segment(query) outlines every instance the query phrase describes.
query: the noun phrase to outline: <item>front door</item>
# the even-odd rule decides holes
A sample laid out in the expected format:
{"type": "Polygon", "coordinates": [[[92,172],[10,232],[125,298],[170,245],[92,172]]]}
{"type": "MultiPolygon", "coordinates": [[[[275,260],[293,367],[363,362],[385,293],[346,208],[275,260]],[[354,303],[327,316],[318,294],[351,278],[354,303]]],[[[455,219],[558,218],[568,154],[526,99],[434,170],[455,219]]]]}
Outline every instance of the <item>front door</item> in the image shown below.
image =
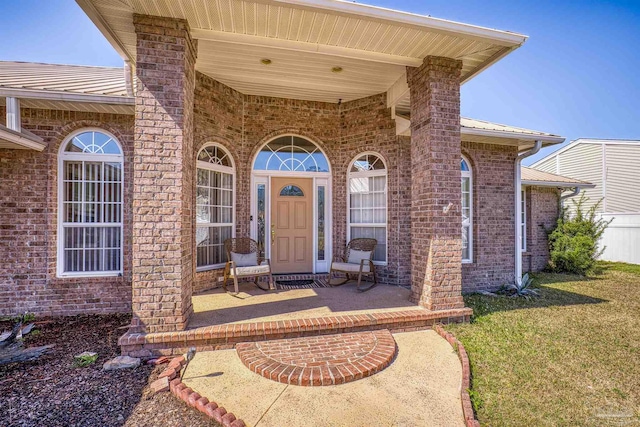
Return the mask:
{"type": "Polygon", "coordinates": [[[271,259],[272,271],[277,274],[292,273],[311,273],[313,268],[313,180],[309,178],[291,178],[273,177],[271,183],[271,259]]]}

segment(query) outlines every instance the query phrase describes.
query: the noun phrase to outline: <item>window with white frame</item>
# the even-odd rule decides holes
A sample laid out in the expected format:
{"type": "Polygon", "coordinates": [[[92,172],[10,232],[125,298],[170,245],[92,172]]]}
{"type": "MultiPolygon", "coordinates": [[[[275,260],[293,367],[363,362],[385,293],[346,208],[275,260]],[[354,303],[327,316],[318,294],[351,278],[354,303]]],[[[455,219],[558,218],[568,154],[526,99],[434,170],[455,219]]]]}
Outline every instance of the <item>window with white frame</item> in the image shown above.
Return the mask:
{"type": "Polygon", "coordinates": [[[115,137],[102,130],[83,130],[69,136],[62,145],[59,160],[59,230],[58,275],[105,275],[122,273],[123,209],[123,152],[115,137]]]}
{"type": "Polygon", "coordinates": [[[473,187],[472,176],[472,171],[469,162],[463,157],[461,160],[461,200],[462,222],[462,262],[472,262],[473,244],[473,206],[472,191],[473,187]]]}
{"type": "Polygon", "coordinates": [[[526,189],[521,190],[521,234],[520,238],[521,240],[521,245],[522,251],[526,251],[527,247],[527,237],[526,232],[527,228],[526,223],[527,225],[526,208],[526,189]]]}
{"type": "Polygon", "coordinates": [[[196,265],[198,270],[203,270],[221,267],[228,260],[224,248],[224,241],[234,235],[234,201],[235,173],[231,157],[225,149],[218,145],[210,145],[203,148],[199,153],[197,159],[196,214],[196,265]]]}
{"type": "Polygon", "coordinates": [[[351,164],[348,175],[348,239],[361,238],[375,238],[378,242],[373,257],[374,261],[387,262],[387,169],[380,155],[373,153],[365,153],[357,157],[351,164]]]}

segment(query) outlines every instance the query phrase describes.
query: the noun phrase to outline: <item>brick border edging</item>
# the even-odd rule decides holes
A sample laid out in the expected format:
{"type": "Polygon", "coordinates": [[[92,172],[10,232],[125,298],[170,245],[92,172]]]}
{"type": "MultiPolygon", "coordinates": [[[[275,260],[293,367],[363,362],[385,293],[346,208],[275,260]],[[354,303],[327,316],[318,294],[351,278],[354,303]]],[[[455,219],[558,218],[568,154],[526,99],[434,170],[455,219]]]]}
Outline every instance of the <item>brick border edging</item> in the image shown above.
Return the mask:
{"type": "Polygon", "coordinates": [[[185,385],[181,380],[180,373],[187,363],[184,356],[179,356],[172,359],[162,373],[159,375],[158,380],[168,379],[169,383],[169,389],[173,395],[182,400],[189,406],[203,413],[225,427],[247,427],[243,420],[237,419],[233,413],[227,412],[225,408],[209,400],[185,385]]]}
{"type": "Polygon", "coordinates": [[[449,332],[445,331],[441,325],[434,325],[433,329],[443,338],[449,343],[456,352],[462,366],[462,372],[461,389],[460,391],[463,415],[465,419],[465,423],[467,427],[480,427],[480,423],[475,417],[469,393],[471,385],[471,375],[469,359],[466,350],[463,345],[454,335],[449,332]]]}

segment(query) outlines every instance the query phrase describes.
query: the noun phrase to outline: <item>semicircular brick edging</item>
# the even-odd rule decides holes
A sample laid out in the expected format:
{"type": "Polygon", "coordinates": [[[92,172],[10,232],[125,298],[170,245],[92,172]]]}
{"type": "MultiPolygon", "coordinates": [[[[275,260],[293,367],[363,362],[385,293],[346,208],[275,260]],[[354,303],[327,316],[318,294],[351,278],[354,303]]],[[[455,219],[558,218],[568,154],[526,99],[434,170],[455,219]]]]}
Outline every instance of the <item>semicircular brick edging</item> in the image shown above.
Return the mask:
{"type": "Polygon", "coordinates": [[[287,384],[306,386],[337,385],[370,376],[386,368],[392,361],[396,353],[396,343],[391,333],[387,329],[381,330],[276,340],[240,343],[236,345],[236,351],[244,365],[254,372],[268,379],[287,384]]]}

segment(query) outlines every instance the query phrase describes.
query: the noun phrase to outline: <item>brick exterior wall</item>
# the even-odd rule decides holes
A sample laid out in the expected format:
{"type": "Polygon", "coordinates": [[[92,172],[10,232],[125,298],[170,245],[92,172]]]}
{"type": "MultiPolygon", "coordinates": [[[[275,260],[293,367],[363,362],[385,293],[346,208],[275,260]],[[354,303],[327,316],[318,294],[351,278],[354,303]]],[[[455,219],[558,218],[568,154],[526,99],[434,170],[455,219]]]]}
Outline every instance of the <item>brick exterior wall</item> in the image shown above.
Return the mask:
{"type": "MultiPolygon", "coordinates": [[[[27,311],[43,315],[126,312],[131,310],[131,204],[133,145],[133,116],[69,111],[38,110],[22,108],[21,115],[23,128],[43,138],[47,145],[44,151],[0,149],[0,269],[0,316],[13,315],[27,311]],[[116,136],[124,151],[124,249],[123,277],[56,278],[58,225],[58,153],[63,142],[72,132],[89,127],[104,129],[116,136]]],[[[0,117],[6,114],[4,107],[0,107],[0,117]]]]}
{"type": "MultiPolygon", "coordinates": [[[[408,285],[410,280],[410,233],[409,226],[410,138],[395,136],[395,124],[386,105],[386,94],[381,94],[338,105],[334,104],[257,96],[246,96],[200,73],[196,73],[194,116],[194,157],[208,143],[219,143],[230,153],[236,166],[236,236],[250,235],[250,182],[253,158],[261,147],[271,139],[284,134],[297,134],[311,140],[325,152],[332,169],[333,256],[342,256],[346,243],[347,194],[345,185],[349,163],[359,154],[368,151],[378,152],[388,165],[388,265],[376,268],[381,279],[389,283],[408,285]]],[[[223,270],[218,269],[197,273],[193,291],[201,291],[217,286],[223,270]]]]}
{"type": "Polygon", "coordinates": [[[407,80],[411,93],[411,242],[412,300],[429,309],[436,310],[464,307],[461,292],[462,281],[461,260],[462,241],[461,236],[461,184],[460,161],[461,151],[460,128],[460,79],[461,61],[428,56],[420,67],[407,68],[407,80]]]}
{"type": "Polygon", "coordinates": [[[463,142],[461,151],[471,163],[473,184],[473,263],[462,264],[463,282],[463,291],[468,292],[483,289],[492,289],[514,281],[515,239],[515,214],[514,165],[518,150],[514,147],[463,142]]]}
{"type": "Polygon", "coordinates": [[[195,159],[193,153],[193,114],[196,48],[186,21],[138,15],[134,15],[134,24],[137,35],[135,121],[133,203],[133,249],[132,254],[133,314],[132,331],[157,332],[180,330],[185,328],[193,308],[191,298],[195,270],[194,251],[194,175],[195,159]]]}
{"type": "MultiPolygon", "coordinates": [[[[460,288],[466,291],[494,287],[513,280],[513,166],[517,150],[509,147],[460,142],[459,123],[459,62],[432,57],[421,68],[408,70],[414,100],[414,138],[395,136],[395,125],[383,94],[337,104],[244,95],[194,70],[195,48],[182,21],[137,16],[136,27],[139,35],[138,88],[135,116],[22,109],[23,127],[44,138],[48,145],[43,153],[26,150],[0,150],[0,231],[3,243],[0,251],[0,314],[5,315],[26,311],[52,315],[135,311],[139,330],[158,331],[183,329],[191,310],[191,293],[217,286],[221,269],[195,273],[194,222],[195,156],[206,143],[219,143],[229,151],[236,166],[236,236],[250,234],[250,183],[252,159],[264,143],[283,134],[298,134],[314,142],[327,154],[332,170],[333,256],[342,255],[346,241],[347,171],[350,161],[365,150],[379,153],[388,165],[388,264],[377,268],[381,281],[413,287],[413,299],[432,309],[461,307],[460,288]],[[86,127],[102,128],[114,134],[124,148],[125,197],[124,202],[124,272],[123,277],[57,278],[58,152],[61,143],[72,131],[86,127]],[[460,266],[460,187],[459,158],[464,152],[473,166],[474,246],[473,263],[460,266]],[[442,211],[449,201],[454,205],[447,214],[442,211]]],[[[544,190],[526,206],[541,210],[540,217],[529,216],[530,232],[534,223],[554,221],[558,209],[552,210],[553,191],[544,190]]],[[[547,262],[539,234],[529,238],[532,263],[539,269],[547,262]]]]}
{"type": "Polygon", "coordinates": [[[523,272],[535,272],[543,270],[547,267],[549,259],[549,251],[547,235],[547,231],[555,226],[559,213],[559,202],[560,192],[557,188],[539,187],[526,187],[526,216],[527,222],[526,226],[527,240],[527,244],[526,251],[523,255],[523,272]]]}

